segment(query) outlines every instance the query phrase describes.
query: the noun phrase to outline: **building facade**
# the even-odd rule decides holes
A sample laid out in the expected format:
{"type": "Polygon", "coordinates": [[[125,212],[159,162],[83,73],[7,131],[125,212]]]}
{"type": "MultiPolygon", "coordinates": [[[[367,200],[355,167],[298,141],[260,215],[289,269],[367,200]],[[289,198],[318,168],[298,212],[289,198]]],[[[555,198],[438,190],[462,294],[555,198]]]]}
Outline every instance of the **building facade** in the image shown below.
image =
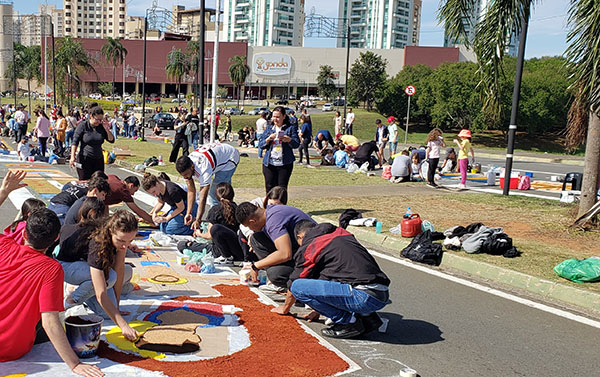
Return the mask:
{"type": "MultiPolygon", "coordinates": [[[[339,18],[344,18],[348,20],[350,25],[350,48],[386,49],[401,48],[418,45],[421,20],[421,0],[339,0],[339,6],[338,10],[339,18]]],[[[338,39],[337,47],[346,47],[346,39],[338,39]]]]}
{"type": "MultiPolygon", "coordinates": [[[[466,38],[471,44],[475,37],[475,32],[477,24],[482,20],[491,4],[491,0],[480,0],[475,2],[472,13],[469,17],[464,19],[464,26],[466,34],[466,38]]],[[[512,33],[507,42],[506,53],[511,56],[517,56],[519,41],[519,35],[512,33]]],[[[444,38],[444,47],[455,47],[464,45],[465,40],[455,40],[450,38],[446,32],[444,38]]]]}
{"type": "Polygon", "coordinates": [[[304,0],[225,0],[223,25],[224,33],[223,40],[230,42],[246,42],[251,46],[303,46],[305,13],[304,8],[304,0]]]}
{"type": "Polygon", "coordinates": [[[104,38],[108,37],[119,38],[124,38],[126,34],[127,3],[126,0],[63,0],[64,18],[64,35],[79,38],[104,38]]]}

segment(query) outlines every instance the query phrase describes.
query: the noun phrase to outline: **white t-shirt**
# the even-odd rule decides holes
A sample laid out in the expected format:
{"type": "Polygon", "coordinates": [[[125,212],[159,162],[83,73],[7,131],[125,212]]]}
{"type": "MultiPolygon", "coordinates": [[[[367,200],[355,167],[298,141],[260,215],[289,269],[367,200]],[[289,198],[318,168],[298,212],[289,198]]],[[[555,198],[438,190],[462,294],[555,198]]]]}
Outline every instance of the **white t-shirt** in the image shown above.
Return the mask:
{"type": "Polygon", "coordinates": [[[346,116],[346,124],[352,124],[355,118],[355,114],[352,112],[348,112],[346,116]]]}
{"type": "Polygon", "coordinates": [[[217,172],[231,170],[236,168],[239,162],[240,155],[238,150],[232,146],[216,142],[202,145],[188,156],[191,159],[194,166],[194,173],[193,177],[199,182],[201,188],[211,184],[213,174],[217,172]]]}
{"type": "Polygon", "coordinates": [[[275,127],[275,131],[276,137],[273,141],[271,145],[271,149],[269,159],[269,164],[275,166],[283,166],[283,158],[282,143],[279,138],[279,134],[282,128],[278,127],[275,127]]]}
{"type": "Polygon", "coordinates": [[[25,124],[27,120],[27,116],[25,112],[20,110],[19,110],[15,112],[14,117],[15,121],[19,124],[25,124]]]}
{"type": "Polygon", "coordinates": [[[256,133],[259,134],[260,134],[264,133],[267,124],[267,120],[261,117],[256,122],[256,133]]]}
{"type": "Polygon", "coordinates": [[[24,161],[25,160],[26,160],[30,153],[30,149],[29,142],[26,142],[20,141],[17,147],[17,152],[18,150],[20,160],[24,161]]]}
{"type": "Polygon", "coordinates": [[[442,143],[443,138],[440,136],[438,140],[430,141],[427,143],[427,147],[431,149],[428,155],[429,158],[439,158],[440,156],[440,151],[442,143]]]}
{"type": "Polygon", "coordinates": [[[398,129],[396,124],[394,123],[390,124],[392,125],[386,126],[388,127],[389,137],[389,141],[392,143],[394,143],[398,141],[397,139],[398,135],[398,129]]]}

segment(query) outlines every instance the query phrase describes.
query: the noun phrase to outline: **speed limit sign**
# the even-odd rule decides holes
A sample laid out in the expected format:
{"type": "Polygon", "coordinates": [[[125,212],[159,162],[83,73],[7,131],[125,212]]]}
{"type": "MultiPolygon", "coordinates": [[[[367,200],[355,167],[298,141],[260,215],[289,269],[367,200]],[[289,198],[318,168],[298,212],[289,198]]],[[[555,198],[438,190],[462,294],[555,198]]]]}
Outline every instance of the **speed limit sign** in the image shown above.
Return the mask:
{"type": "Polygon", "coordinates": [[[411,85],[408,85],[404,90],[407,95],[410,96],[414,95],[416,91],[415,87],[411,85]]]}

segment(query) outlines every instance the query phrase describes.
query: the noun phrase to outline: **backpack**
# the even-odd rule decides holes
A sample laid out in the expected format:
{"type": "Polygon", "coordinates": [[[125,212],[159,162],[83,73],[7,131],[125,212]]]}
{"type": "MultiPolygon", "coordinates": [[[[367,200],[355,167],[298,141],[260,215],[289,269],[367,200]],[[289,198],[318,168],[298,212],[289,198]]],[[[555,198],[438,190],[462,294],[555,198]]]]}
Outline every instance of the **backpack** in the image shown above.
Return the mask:
{"type": "Polygon", "coordinates": [[[518,186],[517,185],[518,190],[529,190],[531,186],[530,176],[522,176],[519,181],[518,186]]]}
{"type": "Polygon", "coordinates": [[[159,164],[159,161],[157,157],[155,156],[153,156],[148,158],[144,161],[144,165],[147,167],[155,166],[159,164]]]}
{"type": "Polygon", "coordinates": [[[426,264],[439,266],[442,258],[442,245],[437,243],[432,242],[431,230],[428,230],[416,236],[407,247],[402,250],[401,255],[413,261],[426,264]]]}

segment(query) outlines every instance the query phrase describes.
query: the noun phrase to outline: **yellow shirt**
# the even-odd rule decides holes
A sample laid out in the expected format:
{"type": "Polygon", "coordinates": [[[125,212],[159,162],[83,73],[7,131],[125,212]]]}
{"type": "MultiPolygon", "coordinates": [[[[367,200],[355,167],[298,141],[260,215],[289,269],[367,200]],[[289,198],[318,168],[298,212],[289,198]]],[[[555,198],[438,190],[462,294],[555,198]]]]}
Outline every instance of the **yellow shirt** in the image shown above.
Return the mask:
{"type": "Polygon", "coordinates": [[[346,145],[357,147],[360,145],[358,140],[355,136],[349,135],[343,135],[341,138],[342,142],[346,145]]]}
{"type": "Polygon", "coordinates": [[[469,152],[471,148],[471,143],[468,139],[464,139],[459,143],[461,144],[463,148],[461,149],[459,149],[458,160],[465,159],[469,158],[468,157],[469,152]]]}

